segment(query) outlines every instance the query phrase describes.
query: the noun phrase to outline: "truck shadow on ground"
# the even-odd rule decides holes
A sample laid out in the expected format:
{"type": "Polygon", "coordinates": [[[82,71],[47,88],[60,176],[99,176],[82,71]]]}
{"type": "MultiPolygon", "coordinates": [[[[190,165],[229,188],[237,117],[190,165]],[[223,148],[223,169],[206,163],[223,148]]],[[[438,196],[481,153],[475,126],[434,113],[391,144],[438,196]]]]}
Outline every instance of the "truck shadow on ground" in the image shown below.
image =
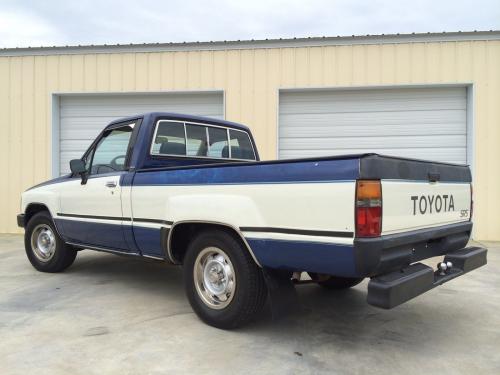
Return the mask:
{"type": "MultiPolygon", "coordinates": [[[[366,301],[367,280],[353,288],[343,291],[328,291],[314,284],[296,286],[298,294],[298,305],[293,307],[289,316],[273,319],[269,303],[256,322],[233,332],[267,337],[282,341],[300,339],[302,343],[338,344],[355,346],[360,343],[386,344],[410,347],[417,344],[424,344],[430,340],[448,340],[454,335],[447,330],[450,316],[448,311],[426,300],[414,301],[391,310],[381,310],[368,305],[366,301]]],[[[114,255],[96,253],[78,258],[74,265],[65,272],[65,276],[75,278],[79,289],[86,288],[86,283],[97,288],[117,286],[121,288],[132,288],[139,293],[146,293],[155,304],[156,311],[166,306],[174,299],[190,310],[183,288],[182,268],[159,262],[129,257],[118,257],[114,255]]],[[[462,317],[466,321],[467,307],[453,311],[454,324],[459,326],[462,317]]],[[[198,320],[193,313],[192,319],[198,320]]],[[[116,293],[121,293],[117,287],[116,293]]]]}

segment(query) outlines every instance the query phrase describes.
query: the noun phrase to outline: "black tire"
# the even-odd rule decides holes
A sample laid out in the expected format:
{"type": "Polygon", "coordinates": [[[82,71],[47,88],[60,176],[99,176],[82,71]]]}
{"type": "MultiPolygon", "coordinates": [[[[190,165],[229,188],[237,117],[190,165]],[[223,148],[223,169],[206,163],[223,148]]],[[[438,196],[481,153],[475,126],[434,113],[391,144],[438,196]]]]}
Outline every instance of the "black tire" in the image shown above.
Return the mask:
{"type": "Polygon", "coordinates": [[[53,273],[60,272],[66,269],[74,262],[77,252],[74,248],[64,242],[58,234],[50,214],[45,210],[34,215],[29,221],[25,229],[25,235],[24,240],[26,253],[29,260],[33,267],[39,271],[53,273]],[[47,228],[51,229],[55,245],[51,256],[46,260],[42,260],[40,255],[37,255],[37,251],[33,246],[32,236],[34,231],[41,227],[47,228]]]}
{"type": "Polygon", "coordinates": [[[231,234],[222,230],[213,230],[200,233],[189,245],[183,263],[185,291],[190,304],[195,312],[201,320],[212,326],[223,329],[233,329],[241,326],[253,320],[263,308],[267,297],[267,289],[262,272],[240,240],[236,238],[231,234]],[[204,301],[199,285],[195,280],[196,275],[195,266],[197,260],[210,248],[216,248],[222,251],[229,258],[235,278],[235,286],[232,297],[227,306],[216,308],[210,306],[204,301]]]}
{"type": "Polygon", "coordinates": [[[341,290],[350,288],[355,286],[362,282],[365,278],[350,278],[346,277],[330,276],[326,278],[314,273],[309,273],[312,280],[316,281],[318,285],[330,290],[341,290]]]}

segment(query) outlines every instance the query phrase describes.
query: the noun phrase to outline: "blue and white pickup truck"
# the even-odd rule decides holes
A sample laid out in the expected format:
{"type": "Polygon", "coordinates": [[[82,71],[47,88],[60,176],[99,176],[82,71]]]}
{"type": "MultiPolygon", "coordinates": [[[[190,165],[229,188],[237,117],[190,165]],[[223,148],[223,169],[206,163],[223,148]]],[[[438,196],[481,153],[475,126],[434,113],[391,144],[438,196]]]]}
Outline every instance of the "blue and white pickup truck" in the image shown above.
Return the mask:
{"type": "Polygon", "coordinates": [[[233,328],[248,322],[262,309],[269,294],[272,309],[293,299],[294,283],[315,282],[329,289],[350,288],[369,276],[367,303],[384,308],[392,308],[447,281],[486,264],[486,248],[467,247],[472,227],[472,191],[470,169],[466,166],[366,154],[277,161],[261,161],[248,127],[230,122],[170,113],[149,113],[115,121],[106,127],[81,158],[70,162],[72,173],[32,187],[22,194],[22,212],[18,217],[18,225],[25,228],[25,247],[28,258],[37,271],[59,272],[71,266],[79,250],[88,249],[155,259],[183,265],[186,293],[192,307],[202,320],[216,327],[233,328]],[[436,270],[419,262],[424,259],[445,255],[436,270]]]}

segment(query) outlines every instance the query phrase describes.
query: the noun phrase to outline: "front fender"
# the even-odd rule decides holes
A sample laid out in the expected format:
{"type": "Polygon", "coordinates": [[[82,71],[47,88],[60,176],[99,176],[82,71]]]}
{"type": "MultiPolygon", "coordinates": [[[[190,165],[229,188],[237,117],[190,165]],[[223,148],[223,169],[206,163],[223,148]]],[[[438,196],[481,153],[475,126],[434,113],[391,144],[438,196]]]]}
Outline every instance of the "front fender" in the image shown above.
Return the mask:
{"type": "Polygon", "coordinates": [[[51,189],[40,187],[42,188],[37,188],[26,191],[22,194],[21,203],[21,209],[22,213],[26,213],[28,206],[32,204],[41,204],[47,207],[52,217],[55,217],[59,211],[60,207],[60,203],[59,194],[51,189]]]}

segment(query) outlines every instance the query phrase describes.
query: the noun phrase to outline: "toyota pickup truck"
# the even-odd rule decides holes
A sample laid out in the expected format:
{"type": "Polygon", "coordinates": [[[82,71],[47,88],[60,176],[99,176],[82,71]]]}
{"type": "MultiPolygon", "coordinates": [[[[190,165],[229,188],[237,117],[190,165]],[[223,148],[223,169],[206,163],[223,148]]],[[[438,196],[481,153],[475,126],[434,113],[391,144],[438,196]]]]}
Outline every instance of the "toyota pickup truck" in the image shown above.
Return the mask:
{"type": "Polygon", "coordinates": [[[21,212],[17,217],[18,225],[25,228],[25,248],[28,259],[37,271],[61,272],[71,265],[80,250],[89,249],[162,261],[182,265],[187,298],[197,315],[208,324],[227,329],[240,326],[255,318],[269,297],[272,311],[278,311],[292,299],[296,284],[313,282],[331,290],[349,288],[369,277],[367,303],[382,308],[392,308],[450,280],[486,264],[487,249],[467,246],[471,232],[473,203],[470,171],[467,166],[432,162],[371,154],[364,154],[261,162],[250,130],[245,126],[227,121],[169,113],[149,113],[115,121],[108,124],[80,159],[70,161],[71,173],[32,187],[23,193],[21,212]],[[444,256],[435,269],[419,262],[435,256],[444,256]]]}

